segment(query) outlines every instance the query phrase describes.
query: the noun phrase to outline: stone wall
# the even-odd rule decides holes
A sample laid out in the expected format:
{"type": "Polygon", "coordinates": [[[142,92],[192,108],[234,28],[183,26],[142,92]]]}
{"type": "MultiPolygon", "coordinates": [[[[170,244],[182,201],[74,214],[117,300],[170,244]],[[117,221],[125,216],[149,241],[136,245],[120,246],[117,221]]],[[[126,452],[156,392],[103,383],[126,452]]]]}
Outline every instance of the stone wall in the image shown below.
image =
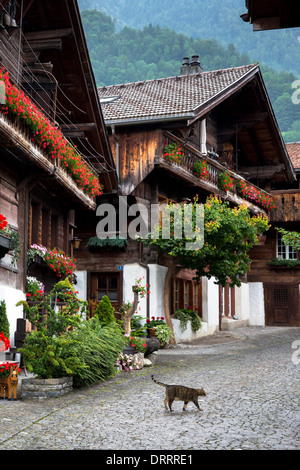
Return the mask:
{"type": "Polygon", "coordinates": [[[60,378],[43,379],[35,378],[23,378],[21,388],[21,395],[22,399],[36,399],[40,400],[50,398],[57,398],[61,396],[65,395],[69,393],[73,390],[73,377],[64,377],[60,378]]]}

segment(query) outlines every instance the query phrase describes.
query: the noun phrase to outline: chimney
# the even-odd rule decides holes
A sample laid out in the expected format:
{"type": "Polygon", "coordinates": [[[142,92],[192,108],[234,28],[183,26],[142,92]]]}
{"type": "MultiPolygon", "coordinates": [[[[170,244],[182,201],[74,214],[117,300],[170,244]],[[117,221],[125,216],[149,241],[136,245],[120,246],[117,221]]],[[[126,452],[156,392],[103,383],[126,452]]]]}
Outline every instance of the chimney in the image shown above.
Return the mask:
{"type": "Polygon", "coordinates": [[[189,61],[189,57],[184,57],[183,60],[182,66],[180,70],[180,75],[187,75],[199,73],[203,71],[202,67],[200,65],[199,56],[197,55],[193,55],[191,59],[191,64],[189,61]]]}
{"type": "Polygon", "coordinates": [[[183,60],[182,66],[180,70],[180,75],[185,75],[189,74],[189,68],[190,66],[189,61],[189,57],[184,57],[183,60]]]}

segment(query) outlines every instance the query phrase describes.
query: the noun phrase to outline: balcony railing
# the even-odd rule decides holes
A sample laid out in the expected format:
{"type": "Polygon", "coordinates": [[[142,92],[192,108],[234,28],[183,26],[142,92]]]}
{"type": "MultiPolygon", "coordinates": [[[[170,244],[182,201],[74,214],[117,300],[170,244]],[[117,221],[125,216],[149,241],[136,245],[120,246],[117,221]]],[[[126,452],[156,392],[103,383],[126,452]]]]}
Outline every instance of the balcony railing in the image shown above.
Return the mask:
{"type": "Polygon", "coordinates": [[[191,145],[184,142],[180,139],[166,132],[163,135],[164,148],[170,144],[175,144],[180,145],[182,152],[179,161],[174,161],[167,163],[163,155],[156,160],[156,163],[171,165],[175,168],[179,168],[189,176],[198,181],[198,184],[208,191],[218,194],[221,196],[225,193],[227,198],[238,204],[242,203],[246,201],[248,206],[255,212],[270,211],[274,206],[274,200],[270,194],[249,182],[237,173],[227,168],[218,162],[208,156],[203,154],[191,145]],[[203,177],[196,176],[194,170],[196,162],[205,162],[206,171],[203,177]],[[228,174],[229,185],[226,189],[220,184],[222,175],[228,174]]]}
{"type": "Polygon", "coordinates": [[[14,146],[38,166],[54,176],[61,184],[77,195],[89,205],[95,205],[94,200],[97,195],[101,194],[102,188],[98,178],[98,174],[80,154],[74,146],[65,138],[60,130],[47,118],[42,110],[35,105],[26,94],[11,83],[8,73],[0,69],[0,83],[5,85],[5,94],[1,93],[0,112],[0,131],[2,146],[14,146]]]}

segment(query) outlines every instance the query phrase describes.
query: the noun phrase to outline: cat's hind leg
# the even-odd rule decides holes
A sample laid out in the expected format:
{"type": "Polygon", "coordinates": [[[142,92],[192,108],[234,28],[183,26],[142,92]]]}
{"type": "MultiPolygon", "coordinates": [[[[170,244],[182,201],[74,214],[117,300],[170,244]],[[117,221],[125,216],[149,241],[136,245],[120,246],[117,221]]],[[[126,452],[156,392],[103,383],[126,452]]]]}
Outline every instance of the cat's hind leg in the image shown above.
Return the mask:
{"type": "Polygon", "coordinates": [[[168,395],[166,392],[166,396],[164,401],[165,409],[168,410],[168,405],[167,407],[168,401],[168,395]]]}
{"type": "Polygon", "coordinates": [[[189,401],[184,401],[183,411],[186,411],[187,403],[188,405],[189,401]]]}

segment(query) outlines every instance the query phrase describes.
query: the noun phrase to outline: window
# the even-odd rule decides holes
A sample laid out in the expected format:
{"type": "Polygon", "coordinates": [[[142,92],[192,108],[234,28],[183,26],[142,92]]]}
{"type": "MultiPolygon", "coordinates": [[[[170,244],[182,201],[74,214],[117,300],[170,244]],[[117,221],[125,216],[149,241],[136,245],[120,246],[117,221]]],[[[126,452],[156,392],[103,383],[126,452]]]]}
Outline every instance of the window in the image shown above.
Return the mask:
{"type": "Polygon", "coordinates": [[[172,279],[172,300],[171,304],[172,308],[172,314],[174,314],[178,309],[183,308],[188,308],[192,309],[196,311],[201,318],[202,316],[202,286],[201,282],[199,282],[177,278],[172,279]]]}
{"type": "Polygon", "coordinates": [[[106,295],[112,303],[117,303],[119,295],[119,274],[104,274],[97,276],[96,289],[96,298],[98,302],[106,295]]]}
{"type": "Polygon", "coordinates": [[[174,304],[174,312],[179,309],[179,280],[175,279],[173,284],[173,288],[174,304]]]}
{"type": "Polygon", "coordinates": [[[296,259],[298,258],[297,254],[297,250],[294,250],[291,246],[283,244],[282,235],[281,233],[277,233],[277,258],[282,259],[296,259]]]}

